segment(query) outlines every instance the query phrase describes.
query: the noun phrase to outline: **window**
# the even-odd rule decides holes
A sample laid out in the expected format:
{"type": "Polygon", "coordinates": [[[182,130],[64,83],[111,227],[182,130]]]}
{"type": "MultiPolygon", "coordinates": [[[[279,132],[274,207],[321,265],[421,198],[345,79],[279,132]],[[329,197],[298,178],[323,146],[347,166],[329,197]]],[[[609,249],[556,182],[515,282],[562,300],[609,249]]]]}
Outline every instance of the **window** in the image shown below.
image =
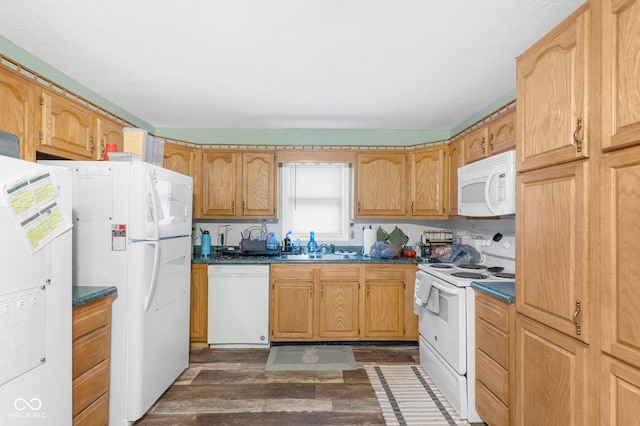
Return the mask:
{"type": "Polygon", "coordinates": [[[310,231],[314,231],[316,241],[347,241],[349,230],[350,196],[351,180],[350,165],[345,163],[286,163],[281,167],[282,197],[282,228],[283,236],[290,229],[292,240],[308,240],[310,231]]]}

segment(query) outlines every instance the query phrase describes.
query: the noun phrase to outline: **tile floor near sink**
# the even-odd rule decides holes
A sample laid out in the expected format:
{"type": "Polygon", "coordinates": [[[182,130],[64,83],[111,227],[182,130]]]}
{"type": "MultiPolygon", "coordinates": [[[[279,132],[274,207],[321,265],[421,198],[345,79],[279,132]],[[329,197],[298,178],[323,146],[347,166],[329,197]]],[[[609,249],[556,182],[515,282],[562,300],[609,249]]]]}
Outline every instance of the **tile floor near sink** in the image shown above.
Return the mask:
{"type": "Polygon", "coordinates": [[[218,425],[222,424],[299,425],[326,425],[357,424],[384,425],[385,421],[366,373],[362,366],[366,364],[402,364],[419,365],[418,346],[355,346],[353,351],[359,370],[347,371],[265,371],[265,366],[269,353],[269,349],[198,349],[191,352],[189,369],[170,387],[160,399],[136,425],[218,425]]]}

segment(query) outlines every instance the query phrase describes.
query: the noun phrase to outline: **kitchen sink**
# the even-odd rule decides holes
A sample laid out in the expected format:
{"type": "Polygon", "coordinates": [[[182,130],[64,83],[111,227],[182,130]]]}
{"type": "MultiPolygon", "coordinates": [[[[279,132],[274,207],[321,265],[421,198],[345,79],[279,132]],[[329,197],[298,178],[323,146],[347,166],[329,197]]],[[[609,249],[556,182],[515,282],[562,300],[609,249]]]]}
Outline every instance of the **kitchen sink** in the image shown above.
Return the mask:
{"type": "Polygon", "coordinates": [[[322,254],[308,253],[306,254],[283,254],[279,257],[284,260],[310,261],[311,260],[339,260],[354,259],[358,256],[354,254],[346,254],[330,253],[322,254]]]}

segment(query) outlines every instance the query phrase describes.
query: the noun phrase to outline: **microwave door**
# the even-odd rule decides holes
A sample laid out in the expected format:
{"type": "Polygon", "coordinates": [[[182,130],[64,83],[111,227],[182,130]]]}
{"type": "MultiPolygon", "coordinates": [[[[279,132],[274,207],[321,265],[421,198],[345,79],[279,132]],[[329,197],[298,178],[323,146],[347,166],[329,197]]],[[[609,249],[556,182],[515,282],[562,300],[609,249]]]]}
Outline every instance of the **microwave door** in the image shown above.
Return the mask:
{"type": "MultiPolygon", "coordinates": [[[[495,190],[492,190],[495,186],[494,182],[496,182],[495,178],[499,174],[493,169],[488,176],[487,179],[484,193],[486,206],[492,214],[496,214],[498,203],[499,196],[495,196],[497,195],[495,190]],[[497,198],[495,206],[492,203],[492,198],[497,198]]],[[[499,180],[498,183],[499,186],[499,180]]]]}

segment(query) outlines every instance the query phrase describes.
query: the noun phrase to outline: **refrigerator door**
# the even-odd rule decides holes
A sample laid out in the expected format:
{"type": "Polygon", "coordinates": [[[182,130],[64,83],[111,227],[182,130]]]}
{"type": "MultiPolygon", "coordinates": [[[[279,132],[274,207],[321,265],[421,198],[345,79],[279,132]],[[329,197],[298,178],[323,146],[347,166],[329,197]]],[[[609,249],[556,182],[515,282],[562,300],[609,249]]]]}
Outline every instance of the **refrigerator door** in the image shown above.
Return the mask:
{"type": "MultiPolygon", "coordinates": [[[[72,230],[67,230],[33,254],[29,252],[7,205],[0,202],[0,269],[2,276],[0,287],[0,425],[13,425],[54,424],[67,425],[72,423],[72,299],[71,266],[72,230]]],[[[32,163],[0,156],[0,190],[19,173],[31,174],[49,170],[56,175],[60,196],[55,202],[71,217],[71,174],[65,170],[54,170],[32,163]]]]}
{"type": "Polygon", "coordinates": [[[128,319],[126,326],[126,355],[127,363],[124,398],[126,421],[134,421],[141,417],[184,370],[188,367],[189,357],[190,281],[190,237],[182,237],[162,240],[158,242],[138,242],[131,244],[132,265],[130,269],[129,282],[132,283],[127,303],[128,319]],[[154,273],[152,266],[157,259],[158,270],[154,273]]]}
{"type": "Polygon", "coordinates": [[[172,171],[143,162],[131,162],[131,205],[129,225],[129,237],[134,240],[151,240],[179,236],[191,235],[193,182],[192,178],[172,171]]]}

